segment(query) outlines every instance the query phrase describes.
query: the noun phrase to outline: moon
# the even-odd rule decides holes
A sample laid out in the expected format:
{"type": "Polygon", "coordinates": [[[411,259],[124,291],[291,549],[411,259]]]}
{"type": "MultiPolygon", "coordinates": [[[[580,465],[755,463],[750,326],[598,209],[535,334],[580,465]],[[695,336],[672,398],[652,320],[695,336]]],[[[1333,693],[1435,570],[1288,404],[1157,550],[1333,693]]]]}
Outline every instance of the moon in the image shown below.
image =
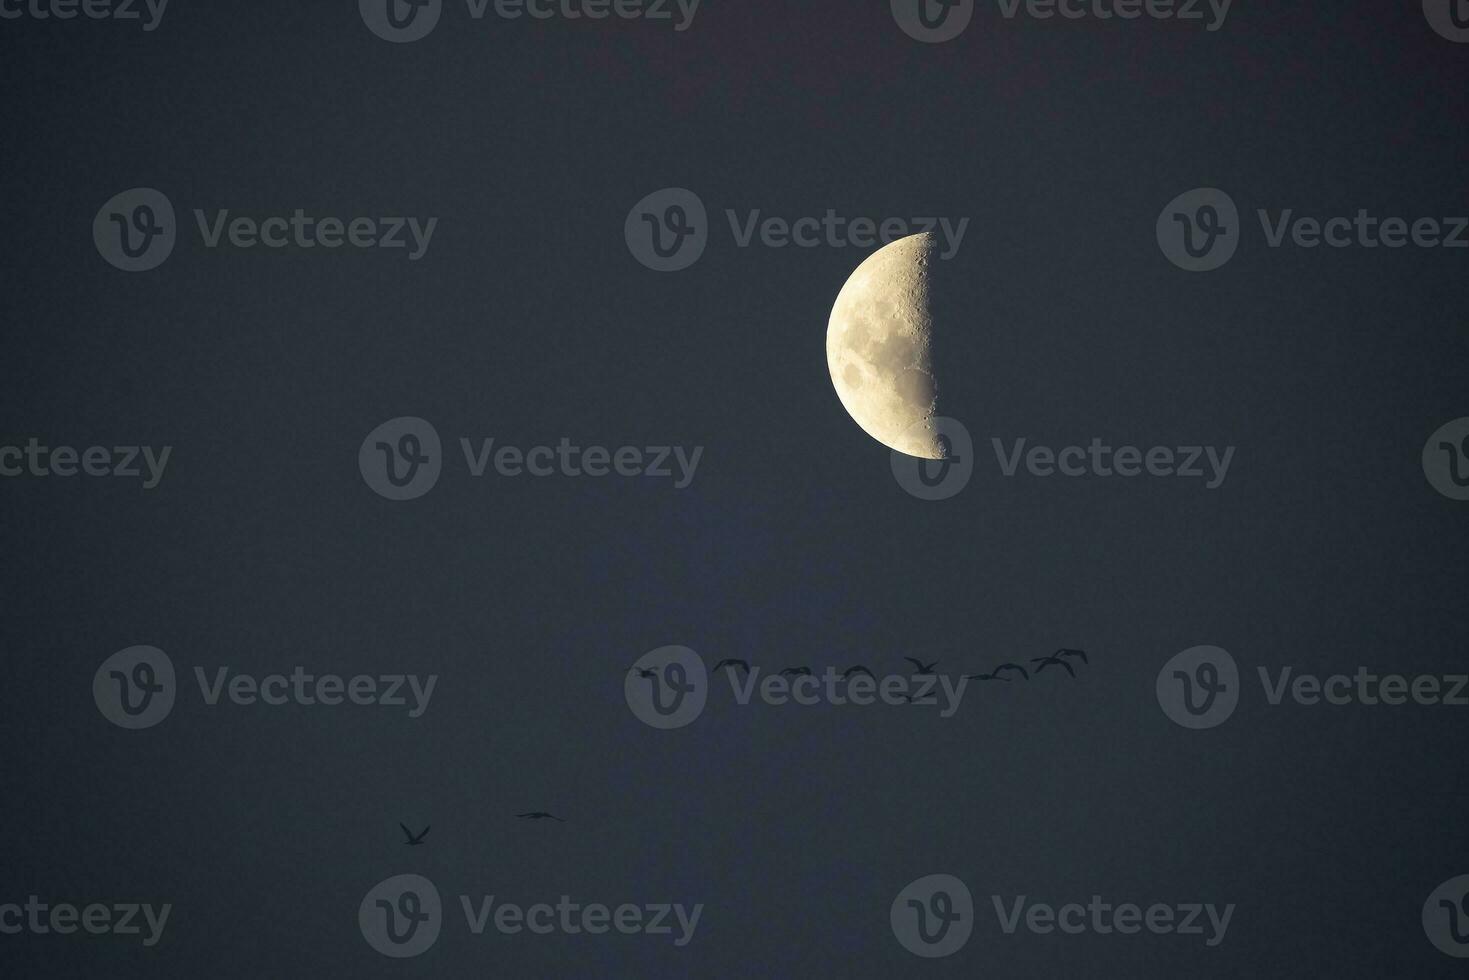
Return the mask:
{"type": "Polygon", "coordinates": [[[830,317],[826,339],[827,361],[831,379],[844,409],[866,433],[889,448],[918,458],[941,459],[945,454],[932,421],[938,413],[939,386],[935,375],[929,268],[938,240],[929,232],[896,240],[866,258],[851,275],[837,297],[830,317]]]}

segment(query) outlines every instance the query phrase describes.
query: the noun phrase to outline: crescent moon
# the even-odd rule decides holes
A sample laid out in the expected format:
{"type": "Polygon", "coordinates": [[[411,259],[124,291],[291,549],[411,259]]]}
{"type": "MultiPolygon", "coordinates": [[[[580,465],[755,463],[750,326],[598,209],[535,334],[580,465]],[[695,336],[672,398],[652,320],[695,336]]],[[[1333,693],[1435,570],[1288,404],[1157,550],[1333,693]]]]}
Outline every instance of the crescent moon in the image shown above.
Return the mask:
{"type": "Polygon", "coordinates": [[[934,363],[929,264],[938,241],[929,232],[896,240],[871,255],[858,266],[840,291],[830,317],[826,339],[827,361],[832,383],[845,410],[866,433],[889,448],[916,457],[939,460],[946,455],[932,421],[938,413],[938,387],[934,363]]]}

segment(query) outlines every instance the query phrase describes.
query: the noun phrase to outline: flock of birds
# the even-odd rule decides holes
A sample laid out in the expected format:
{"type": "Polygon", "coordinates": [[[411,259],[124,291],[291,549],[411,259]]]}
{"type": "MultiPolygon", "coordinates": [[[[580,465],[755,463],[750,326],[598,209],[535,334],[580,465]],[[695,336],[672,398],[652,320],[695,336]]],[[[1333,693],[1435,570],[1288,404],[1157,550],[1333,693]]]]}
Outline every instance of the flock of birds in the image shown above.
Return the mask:
{"type": "MultiPolygon", "coordinates": [[[[426,826],[420,833],[414,834],[407,826],[400,822],[399,826],[405,838],[403,843],[408,846],[418,846],[423,844],[432,825],[426,826]]],[[[545,811],[533,811],[516,814],[517,819],[530,821],[551,820],[558,822],[567,822],[560,817],[545,811]]]]}
{"type": "MultiPolygon", "coordinates": [[[[1027,682],[1033,674],[1039,674],[1048,667],[1061,667],[1073,678],[1077,675],[1071,660],[1079,660],[1084,664],[1089,664],[1088,654],[1083,650],[1062,648],[1047,656],[1031,658],[1031,669],[1015,663],[1002,663],[987,673],[965,674],[964,679],[969,680],[1010,682],[1010,674],[1018,673],[1027,682]]],[[[940,661],[925,662],[915,657],[904,657],[913,667],[913,676],[933,675],[940,661]]],[[[736,658],[725,658],[716,663],[713,669],[743,670],[748,674],[752,669],[748,661],[736,658]]],[[[791,666],[778,671],[779,676],[813,676],[813,670],[807,666],[791,666]]],[[[874,678],[873,671],[861,663],[845,669],[841,675],[845,680],[862,673],[874,678]]],[[[634,668],[641,676],[654,676],[654,671],[641,668],[634,668]]]]}
{"type": "MultiPolygon", "coordinates": [[[[1050,667],[1059,667],[1074,679],[1076,675],[1073,661],[1089,664],[1087,652],[1077,649],[1062,648],[1047,656],[1032,658],[1030,668],[1011,662],[999,664],[988,672],[961,675],[967,680],[1010,682],[1012,675],[1018,674],[1020,678],[1027,681],[1050,667]]],[[[937,660],[926,662],[916,657],[904,657],[913,667],[913,676],[934,675],[939,664],[937,660]]],[[[431,827],[427,826],[415,835],[406,825],[399,823],[406,846],[421,846],[431,827]]],[[[748,674],[753,670],[747,660],[736,658],[725,658],[716,663],[713,669],[743,670],[748,674]]],[[[529,811],[514,815],[518,820],[567,822],[562,818],[546,811],[529,811]]],[[[873,671],[865,665],[857,664],[844,669],[841,676],[845,680],[861,674],[876,678],[873,671]]],[[[791,666],[778,671],[779,676],[815,676],[810,666],[791,666]]],[[[655,677],[655,670],[646,668],[631,668],[643,677],[655,677]]],[[[906,700],[912,700],[912,696],[904,696],[906,700]]]]}
{"type": "MultiPolygon", "coordinates": [[[[1083,650],[1063,648],[1048,656],[1031,658],[1032,667],[1029,671],[1023,666],[1013,663],[1000,664],[988,673],[965,674],[963,679],[986,681],[1009,681],[1009,677],[1001,676],[1004,671],[1018,672],[1023,679],[1029,680],[1032,673],[1038,674],[1049,666],[1060,666],[1074,679],[1077,672],[1067,658],[1074,658],[1089,664],[1088,654],[1083,650]]],[[[914,666],[913,676],[933,675],[939,661],[925,662],[915,657],[903,657],[914,666]]],[[[753,669],[747,660],[735,658],[725,658],[716,663],[713,670],[717,671],[722,668],[743,669],[748,675],[753,669]]],[[[814,676],[813,670],[807,666],[785,667],[777,673],[781,676],[814,676]]],[[[845,680],[859,674],[875,676],[867,666],[859,664],[846,668],[841,675],[845,680]]],[[[629,670],[649,679],[657,676],[656,669],[634,667],[629,670]]]]}

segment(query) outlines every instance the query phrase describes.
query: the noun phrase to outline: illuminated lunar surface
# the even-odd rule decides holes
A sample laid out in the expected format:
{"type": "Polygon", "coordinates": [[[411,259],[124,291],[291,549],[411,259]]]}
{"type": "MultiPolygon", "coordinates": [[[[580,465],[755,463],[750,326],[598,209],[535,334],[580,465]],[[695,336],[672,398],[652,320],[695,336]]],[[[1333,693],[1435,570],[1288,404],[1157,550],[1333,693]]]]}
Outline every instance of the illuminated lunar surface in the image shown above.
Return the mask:
{"type": "Polygon", "coordinates": [[[938,384],[935,376],[929,268],[937,242],[934,236],[926,233],[898,239],[871,255],[854,271],[838,295],[829,320],[826,342],[828,369],[842,406],[864,431],[889,448],[920,458],[941,459],[945,454],[931,423],[938,410],[938,384]]]}

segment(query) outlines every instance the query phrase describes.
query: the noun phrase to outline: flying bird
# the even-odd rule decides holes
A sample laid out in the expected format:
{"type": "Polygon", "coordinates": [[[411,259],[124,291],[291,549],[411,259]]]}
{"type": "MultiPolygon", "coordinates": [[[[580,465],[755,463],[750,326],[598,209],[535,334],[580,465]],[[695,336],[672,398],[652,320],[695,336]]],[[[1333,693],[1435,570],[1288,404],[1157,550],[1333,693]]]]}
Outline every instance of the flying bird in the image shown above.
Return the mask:
{"type": "Polygon", "coordinates": [[[1034,669],[1037,674],[1044,670],[1048,666],[1054,665],[1063,667],[1073,679],[1076,675],[1074,669],[1068,661],[1063,659],[1056,654],[1046,657],[1032,658],[1032,664],[1039,664],[1034,669]]]}
{"type": "Polygon", "coordinates": [[[1018,671],[1024,679],[1029,680],[1029,674],[1022,666],[1011,663],[998,665],[992,672],[969,675],[965,675],[966,679],[976,679],[984,681],[997,680],[1008,682],[1009,678],[1001,676],[1002,672],[1009,670],[1018,671]]]}
{"type": "Polygon", "coordinates": [[[1056,656],[1067,657],[1079,657],[1083,663],[1089,663],[1089,659],[1085,651],[1074,649],[1067,649],[1063,648],[1056,651],[1056,656]]]}
{"type": "Polygon", "coordinates": [[[803,666],[799,667],[789,667],[784,669],[779,672],[780,676],[792,675],[797,676],[812,676],[812,670],[808,667],[803,666]]]}
{"type": "Polygon", "coordinates": [[[405,837],[404,843],[409,846],[417,846],[424,843],[424,838],[432,826],[426,826],[423,831],[416,836],[404,825],[400,822],[399,826],[402,830],[405,837]]]}
{"type": "Polygon", "coordinates": [[[628,673],[636,672],[640,677],[647,678],[654,678],[658,676],[654,669],[649,669],[634,667],[629,669],[628,673]]]}
{"type": "Polygon", "coordinates": [[[854,675],[859,673],[868,675],[870,677],[874,677],[871,671],[866,667],[862,665],[855,665],[845,670],[842,675],[843,679],[848,679],[854,675]]]}
{"type": "Polygon", "coordinates": [[[939,661],[934,661],[930,663],[926,664],[915,658],[906,656],[903,658],[913,664],[916,668],[915,673],[921,675],[932,674],[939,661]]]}
{"type": "Polygon", "coordinates": [[[550,819],[559,822],[565,822],[563,819],[549,813],[542,811],[535,811],[516,814],[518,819],[533,820],[541,820],[550,819]]]}
{"type": "Polygon", "coordinates": [[[727,658],[718,662],[713,669],[716,671],[724,667],[743,669],[747,674],[751,672],[751,668],[749,663],[743,659],[727,658]]]}

